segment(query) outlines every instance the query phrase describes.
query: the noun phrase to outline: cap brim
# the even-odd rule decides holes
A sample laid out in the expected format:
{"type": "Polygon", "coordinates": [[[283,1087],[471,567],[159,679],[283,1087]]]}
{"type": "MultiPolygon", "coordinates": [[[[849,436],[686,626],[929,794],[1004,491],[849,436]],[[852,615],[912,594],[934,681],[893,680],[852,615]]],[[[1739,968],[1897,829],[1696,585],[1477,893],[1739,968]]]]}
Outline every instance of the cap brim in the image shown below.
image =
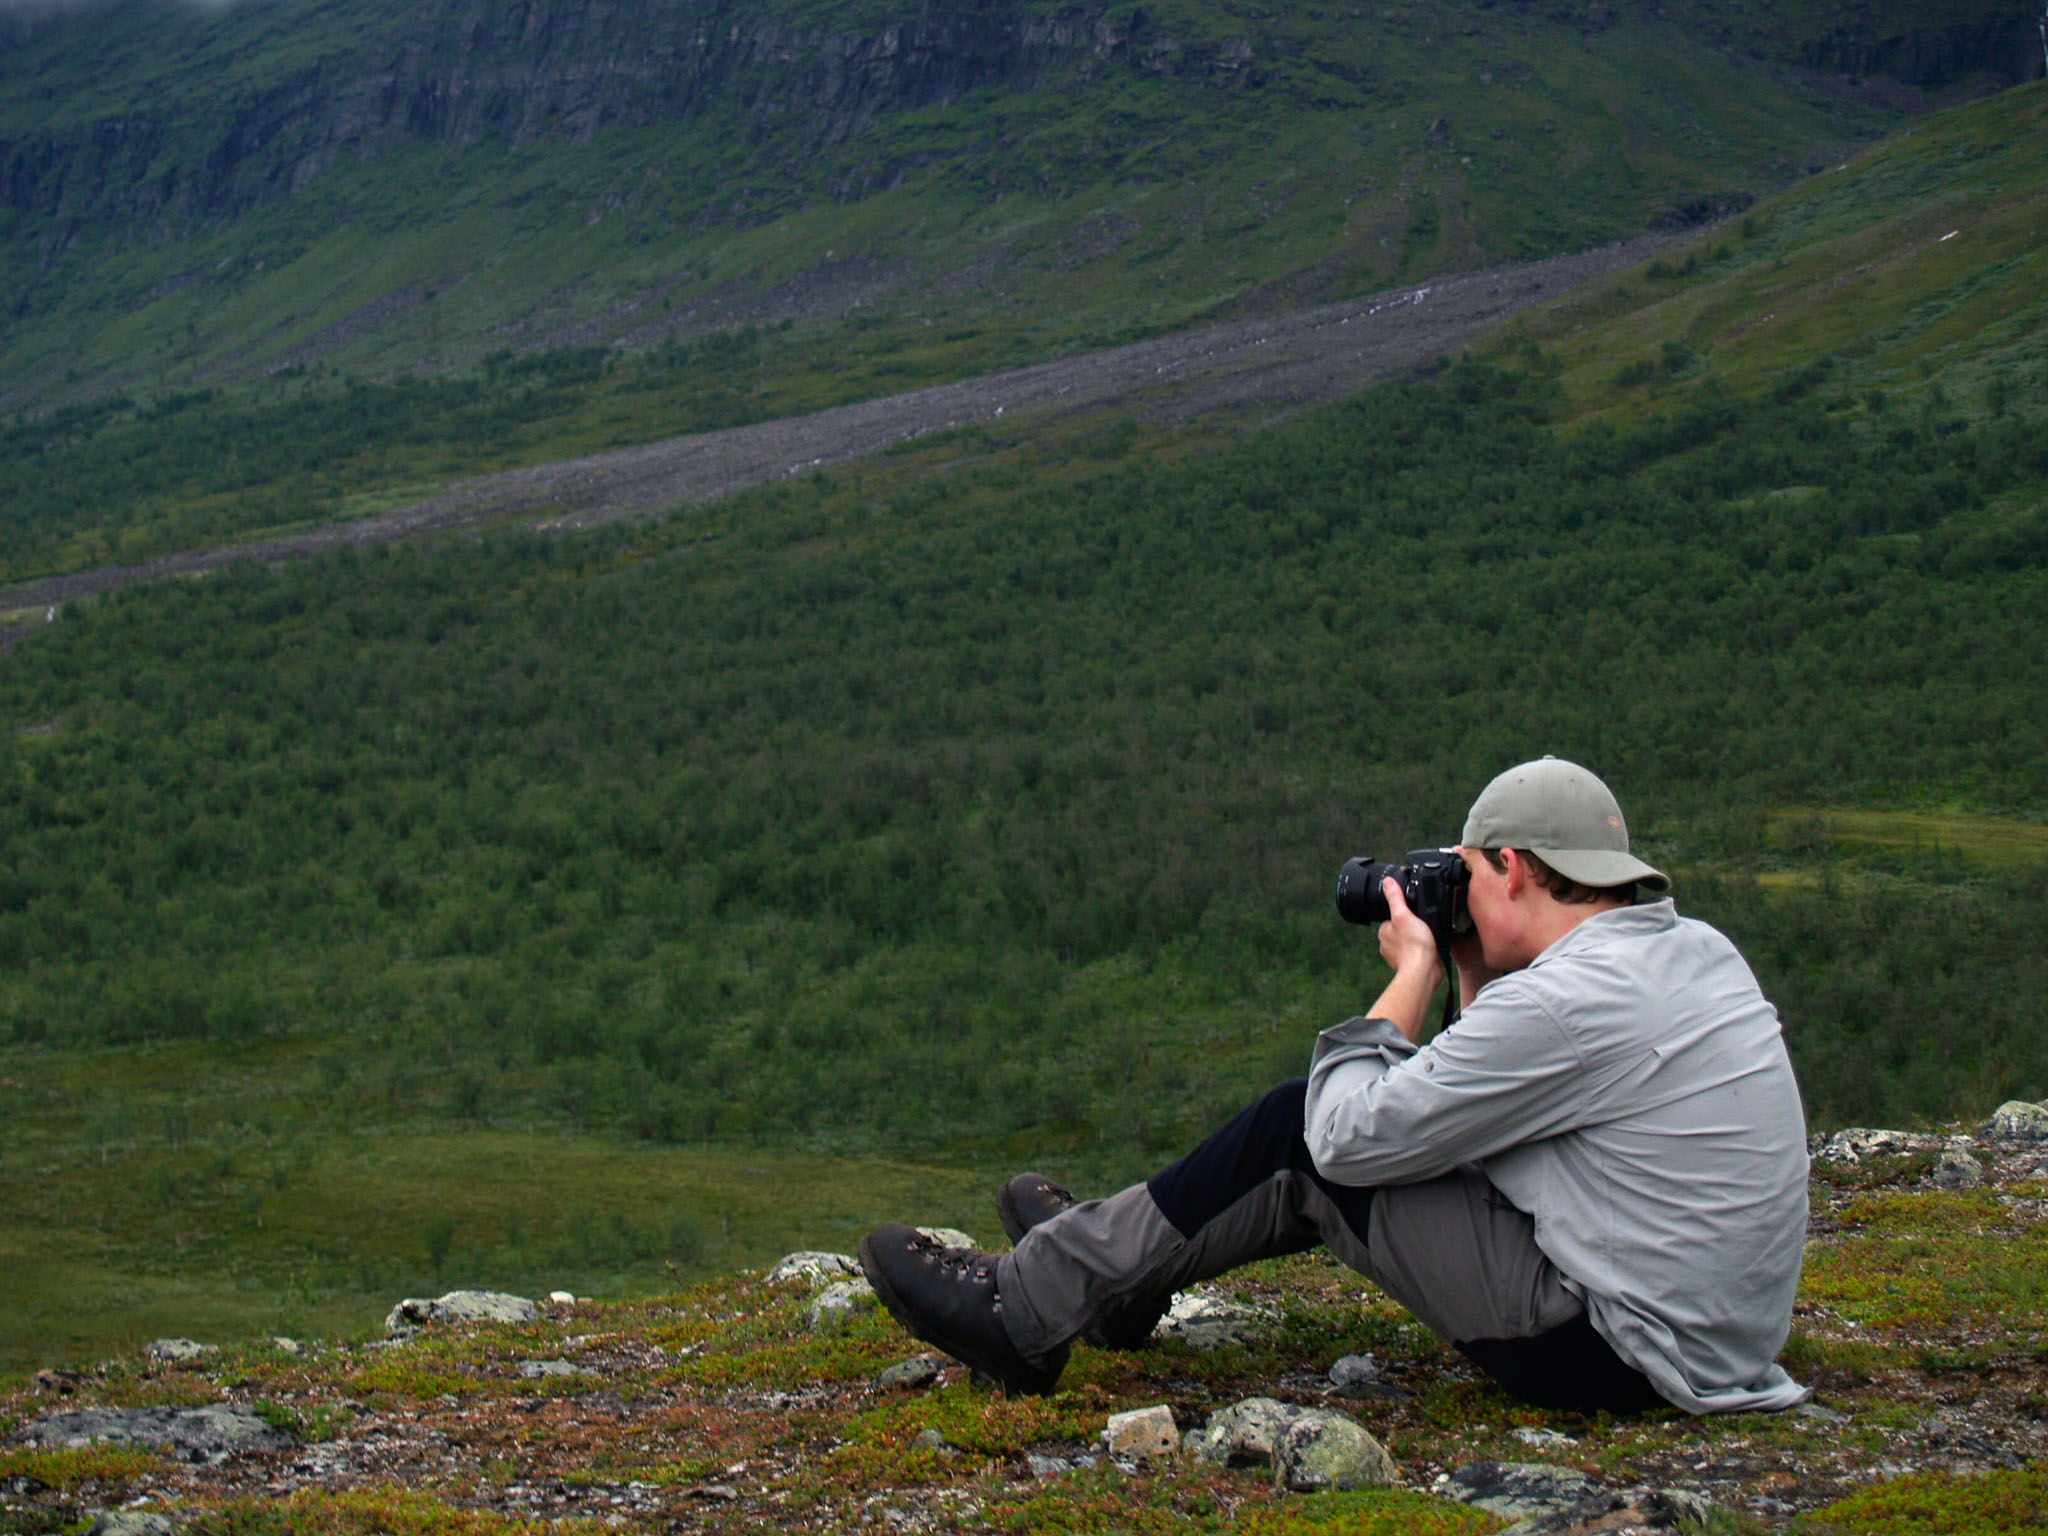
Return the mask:
{"type": "Polygon", "coordinates": [[[1671,881],[1665,874],[1629,853],[1616,850],[1553,850],[1534,847],[1533,851],[1550,867],[1567,878],[1589,887],[1604,888],[1635,882],[1659,893],[1669,891],[1671,881]]]}

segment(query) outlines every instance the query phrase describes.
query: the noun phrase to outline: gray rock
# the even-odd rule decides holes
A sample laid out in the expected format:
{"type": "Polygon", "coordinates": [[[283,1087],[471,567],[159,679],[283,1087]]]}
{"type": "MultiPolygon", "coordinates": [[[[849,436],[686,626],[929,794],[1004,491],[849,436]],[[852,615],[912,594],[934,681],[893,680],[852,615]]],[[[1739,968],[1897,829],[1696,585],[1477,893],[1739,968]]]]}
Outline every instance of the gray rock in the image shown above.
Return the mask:
{"type": "Polygon", "coordinates": [[[146,1348],[145,1354],[152,1360],[164,1364],[188,1364],[196,1362],[215,1351],[215,1346],[184,1338],[163,1338],[151,1342],[146,1348]]]}
{"type": "Polygon", "coordinates": [[[1109,1418],[1104,1433],[1104,1444],[1110,1455],[1128,1460],[1156,1460],[1171,1457],[1180,1447],[1180,1437],[1170,1408],[1164,1404],[1112,1414],[1109,1418]]]}
{"type": "Polygon", "coordinates": [[[938,1355],[922,1354],[893,1364],[880,1373],[876,1379],[876,1387],[883,1389],[922,1389],[937,1381],[945,1369],[945,1363],[938,1355]]]}
{"type": "Polygon", "coordinates": [[[1274,1481],[1277,1488],[1297,1492],[1330,1491],[1391,1484],[1399,1474],[1389,1454],[1379,1441],[1355,1421],[1335,1412],[1311,1409],[1296,1419],[1281,1435],[1274,1450],[1274,1481]]]}
{"type": "Polygon", "coordinates": [[[296,1439],[270,1425],[245,1406],[210,1405],[189,1408],[85,1409],[53,1415],[28,1426],[12,1437],[12,1442],[50,1448],[77,1448],[100,1441],[154,1447],[188,1462],[218,1462],[241,1452],[291,1449],[296,1439]]]}
{"type": "Polygon", "coordinates": [[[102,1512],[87,1529],[84,1536],[172,1536],[177,1528],[172,1520],[164,1514],[139,1510],[118,1509],[102,1512]]]}
{"type": "Polygon", "coordinates": [[[502,1293],[474,1290],[456,1290],[434,1299],[408,1298],[400,1301],[385,1319],[387,1332],[398,1333],[410,1328],[433,1325],[487,1323],[527,1323],[537,1320],[540,1311],[531,1300],[502,1293]]]}
{"type": "Polygon", "coordinates": [[[1203,1427],[1189,1430],[1182,1444],[1189,1454],[1218,1465],[1235,1466],[1271,1465],[1279,1438],[1306,1410],[1265,1397],[1251,1397],[1213,1413],[1203,1427]]]}
{"type": "Polygon", "coordinates": [[[1340,1391],[1377,1382],[1381,1374],[1380,1364],[1370,1353],[1347,1355],[1334,1362],[1329,1370],[1328,1379],[1332,1387],[1340,1391]]]}
{"type": "Polygon", "coordinates": [[[1026,1467],[1032,1476],[1041,1480],[1047,1480],[1074,1471],[1076,1463],[1064,1457],[1027,1452],[1025,1457],[1026,1467]]]}
{"type": "Polygon", "coordinates": [[[1235,1301],[1204,1289],[1177,1294],[1155,1330],[1156,1336],[1182,1339],[1192,1350],[1205,1351],[1233,1344],[1248,1344],[1263,1333],[1274,1317],[1271,1310],[1235,1301]]]}
{"type": "Polygon", "coordinates": [[[807,1311],[807,1326],[814,1332],[833,1332],[878,1305],[876,1295],[865,1279],[840,1281],[829,1285],[814,1298],[807,1311]]]}
{"type": "Polygon", "coordinates": [[[2008,1101],[1996,1109],[1984,1130],[1984,1135],[2006,1140],[2029,1142],[2048,1140],[2048,1103],[2031,1103],[2023,1101],[2008,1101]]]}
{"type": "Polygon", "coordinates": [[[1797,1416],[1825,1424],[1834,1425],[1844,1424],[1851,1421],[1850,1416],[1810,1401],[1795,1407],[1792,1411],[1797,1416]]]}
{"type": "Polygon", "coordinates": [[[948,1446],[943,1434],[935,1428],[925,1428],[915,1437],[912,1443],[914,1448],[935,1451],[945,1451],[948,1446]]]}
{"type": "Polygon", "coordinates": [[[765,1278],[770,1284],[801,1279],[822,1286],[833,1281],[861,1275],[860,1265],[854,1256],[822,1251],[796,1251],[786,1255],[767,1271],[765,1278]]]}
{"type": "Polygon", "coordinates": [[[1501,1463],[1482,1461],[1462,1466],[1439,1481],[1438,1492],[1484,1509],[1512,1522],[1569,1511],[1582,1502],[1599,1497],[1604,1491],[1601,1484],[1586,1474],[1544,1463],[1501,1463]]]}
{"type": "Polygon", "coordinates": [[[1937,1187],[1948,1190],[1960,1190],[1978,1187],[1986,1181],[1983,1167],[1969,1150],[1969,1142],[1959,1138],[1942,1149],[1938,1156],[1931,1175],[1932,1181],[1937,1187]]]}
{"type": "Polygon", "coordinates": [[[1699,1527],[1709,1520],[1714,1506],[1702,1496],[1685,1490],[1655,1490],[1644,1488],[1620,1492],[1604,1492],[1548,1514],[1533,1515],[1508,1526],[1497,1536],[1592,1536],[1615,1531],[1676,1530],[1683,1521],[1699,1527]]]}
{"type": "Polygon", "coordinates": [[[1888,1129],[1852,1128],[1835,1133],[1823,1143],[1816,1154],[1820,1159],[1835,1162],[1855,1163],[1871,1157],[1899,1157],[1932,1150],[1941,1144],[1941,1138],[1888,1129]]]}
{"type": "Polygon", "coordinates": [[[1523,1443],[1534,1447],[1550,1449],[1563,1449],[1579,1444],[1575,1438],[1551,1429],[1522,1426],[1514,1429],[1514,1436],[1523,1443]]]}
{"type": "Polygon", "coordinates": [[[935,1240],[944,1246],[974,1249],[978,1249],[978,1245],[973,1238],[958,1229],[942,1227],[917,1227],[917,1231],[935,1240]]]}
{"type": "Polygon", "coordinates": [[[521,1362],[519,1374],[526,1379],[569,1378],[596,1378],[599,1373],[586,1367],[561,1359],[546,1359],[521,1362]]]}

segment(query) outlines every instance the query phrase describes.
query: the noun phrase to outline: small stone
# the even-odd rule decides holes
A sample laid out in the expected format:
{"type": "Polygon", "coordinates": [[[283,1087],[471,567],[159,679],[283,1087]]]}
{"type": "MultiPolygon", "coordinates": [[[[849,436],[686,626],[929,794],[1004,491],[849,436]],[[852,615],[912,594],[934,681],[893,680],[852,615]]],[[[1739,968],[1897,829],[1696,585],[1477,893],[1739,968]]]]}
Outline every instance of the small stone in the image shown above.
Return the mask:
{"type": "Polygon", "coordinates": [[[574,1306],[576,1299],[572,1292],[561,1290],[555,1290],[548,1293],[546,1300],[550,1306],[574,1306]]]}
{"type": "Polygon", "coordinates": [[[594,1378],[599,1374],[591,1369],[561,1359],[522,1361],[519,1374],[525,1379],[568,1378],[594,1378]]]}
{"type": "Polygon", "coordinates": [[[1850,1416],[1824,1406],[1818,1403],[1809,1401],[1795,1407],[1793,1411],[1797,1416],[1825,1424],[1838,1425],[1850,1422],[1850,1416]]]}
{"type": "Polygon", "coordinates": [[[1041,1480],[1048,1480],[1072,1471],[1075,1463],[1061,1457],[1027,1452],[1025,1458],[1027,1468],[1031,1475],[1041,1480]]]}
{"type": "Polygon", "coordinates": [[[935,1452],[947,1450],[948,1446],[943,1434],[935,1428],[925,1428],[913,1439],[912,1448],[935,1452]]]}
{"type": "Polygon", "coordinates": [[[1995,1110],[1984,1131],[1985,1135],[2001,1139],[2028,1142],[2048,1140],[2048,1103],[2031,1103],[2023,1101],[2008,1101],[1995,1110]]]}
{"type": "Polygon", "coordinates": [[[284,1354],[297,1356],[304,1353],[304,1347],[299,1340],[282,1336],[273,1336],[268,1341],[271,1347],[284,1354]]]}
{"type": "Polygon", "coordinates": [[[1302,1414],[1281,1436],[1274,1450],[1274,1481],[1276,1488],[1294,1492],[1337,1491],[1356,1487],[1392,1484],[1399,1473],[1384,1446],[1358,1423],[1340,1414],[1314,1409],[1302,1414]]]}
{"type": "Polygon", "coordinates": [[[979,1245],[967,1234],[957,1229],[942,1227],[918,1227],[916,1230],[946,1247],[978,1249],[979,1245]]]}
{"type": "Polygon", "coordinates": [[[912,1390],[925,1388],[937,1381],[945,1369],[945,1364],[938,1356],[923,1354],[893,1364],[880,1373],[876,1380],[876,1387],[886,1390],[912,1390]]]}
{"type": "Polygon", "coordinates": [[[1248,1344],[1266,1330],[1274,1315],[1269,1309],[1245,1304],[1208,1291],[1198,1290],[1176,1295],[1156,1331],[1161,1336],[1182,1339],[1191,1350],[1206,1351],[1234,1344],[1248,1344]]]}
{"type": "Polygon", "coordinates": [[[767,1271],[765,1278],[771,1284],[801,1279],[819,1286],[840,1279],[860,1276],[862,1272],[857,1259],[850,1255],[820,1251],[796,1251],[786,1255],[767,1271]]]}
{"type": "Polygon", "coordinates": [[[408,1328],[433,1325],[486,1323],[515,1324],[533,1322],[539,1317],[539,1310],[531,1300],[503,1293],[474,1290],[456,1290],[433,1299],[409,1298],[400,1301],[386,1318],[387,1333],[399,1333],[408,1328]]]}
{"type": "Polygon", "coordinates": [[[1852,1128],[1835,1133],[1822,1144],[1816,1156],[1824,1161],[1855,1163],[1870,1157],[1900,1157],[1928,1150],[1937,1143],[1937,1138],[1888,1129],[1852,1128]]]}
{"type": "Polygon", "coordinates": [[[1152,1460],[1172,1457],[1180,1449],[1180,1437],[1169,1406],[1155,1406],[1110,1415],[1104,1434],[1106,1447],[1110,1455],[1128,1460],[1152,1460]]]}
{"type": "Polygon", "coordinates": [[[196,1362],[215,1351],[214,1346],[183,1338],[162,1338],[154,1341],[148,1345],[145,1352],[150,1359],[162,1364],[188,1364],[196,1362]]]}
{"type": "Polygon", "coordinates": [[[1514,1429],[1514,1437],[1530,1446],[1551,1449],[1562,1449],[1574,1446],[1580,1443],[1575,1438],[1551,1429],[1522,1426],[1514,1429]]]}
{"type": "Polygon", "coordinates": [[[878,1298],[863,1277],[858,1280],[840,1281],[828,1286],[815,1297],[807,1312],[807,1325],[813,1333],[835,1331],[876,1306],[878,1298]]]}
{"type": "Polygon", "coordinates": [[[85,1536],[171,1536],[176,1527],[171,1519],[162,1514],[138,1510],[119,1509],[102,1512],[86,1530],[85,1536]]]}
{"type": "Polygon", "coordinates": [[[1959,1145],[1953,1142],[1940,1151],[1932,1171],[1932,1182],[1939,1188],[1952,1191],[1975,1188],[1986,1182],[1983,1167],[1971,1153],[1966,1141],[1959,1145]]]}
{"type": "Polygon", "coordinates": [[[1252,1397],[1215,1412],[1203,1427],[1188,1431],[1183,1448],[1191,1455],[1218,1465],[1239,1466],[1271,1465],[1277,1443],[1283,1433],[1306,1410],[1265,1397],[1252,1397]]]}
{"type": "Polygon", "coordinates": [[[1482,1508],[1511,1522],[1563,1511],[1604,1492],[1601,1483],[1585,1474],[1546,1463],[1499,1463],[1482,1460],[1459,1468],[1444,1479],[1441,1490],[1450,1496],[1482,1508]]]}
{"type": "Polygon", "coordinates": [[[1328,1379],[1332,1387],[1340,1390],[1375,1383],[1381,1375],[1381,1367],[1373,1356],[1369,1353],[1347,1355],[1334,1362],[1329,1370],[1328,1379]]]}

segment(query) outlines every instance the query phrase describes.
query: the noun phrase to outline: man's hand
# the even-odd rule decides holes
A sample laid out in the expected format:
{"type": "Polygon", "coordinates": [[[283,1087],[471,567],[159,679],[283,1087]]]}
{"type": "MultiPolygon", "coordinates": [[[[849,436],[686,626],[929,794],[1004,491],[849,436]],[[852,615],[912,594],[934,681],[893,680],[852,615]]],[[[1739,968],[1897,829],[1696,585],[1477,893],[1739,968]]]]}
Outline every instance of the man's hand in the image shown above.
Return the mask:
{"type": "Polygon", "coordinates": [[[1382,884],[1391,917],[1379,927],[1378,940],[1382,956],[1395,973],[1393,979],[1367,1014],[1394,1023],[1411,1040],[1420,1043],[1423,1025],[1432,996],[1443,975],[1433,932],[1408,906],[1397,882],[1390,878],[1382,884]]]}

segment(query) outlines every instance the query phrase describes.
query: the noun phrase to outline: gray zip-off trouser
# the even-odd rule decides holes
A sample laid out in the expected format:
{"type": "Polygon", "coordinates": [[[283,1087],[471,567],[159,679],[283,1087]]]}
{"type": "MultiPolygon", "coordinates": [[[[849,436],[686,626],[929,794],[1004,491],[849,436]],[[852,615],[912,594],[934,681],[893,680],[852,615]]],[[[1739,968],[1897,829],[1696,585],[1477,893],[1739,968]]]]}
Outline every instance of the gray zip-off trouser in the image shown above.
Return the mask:
{"type": "Polygon", "coordinates": [[[1314,1171],[1301,1136],[1304,1082],[1276,1089],[1183,1159],[1150,1180],[1103,1199],[1078,1203],[1031,1231],[998,1263],[997,1284],[1006,1329],[1019,1349],[1034,1358],[1079,1335],[1100,1311],[1132,1298],[1158,1297],[1257,1259],[1324,1246],[1346,1265],[1368,1277],[1450,1343],[1529,1339],[1583,1316],[1582,1304],[1535,1242],[1531,1217],[1509,1204],[1475,1166],[1423,1183],[1367,1190],[1334,1185],[1314,1171]]]}

